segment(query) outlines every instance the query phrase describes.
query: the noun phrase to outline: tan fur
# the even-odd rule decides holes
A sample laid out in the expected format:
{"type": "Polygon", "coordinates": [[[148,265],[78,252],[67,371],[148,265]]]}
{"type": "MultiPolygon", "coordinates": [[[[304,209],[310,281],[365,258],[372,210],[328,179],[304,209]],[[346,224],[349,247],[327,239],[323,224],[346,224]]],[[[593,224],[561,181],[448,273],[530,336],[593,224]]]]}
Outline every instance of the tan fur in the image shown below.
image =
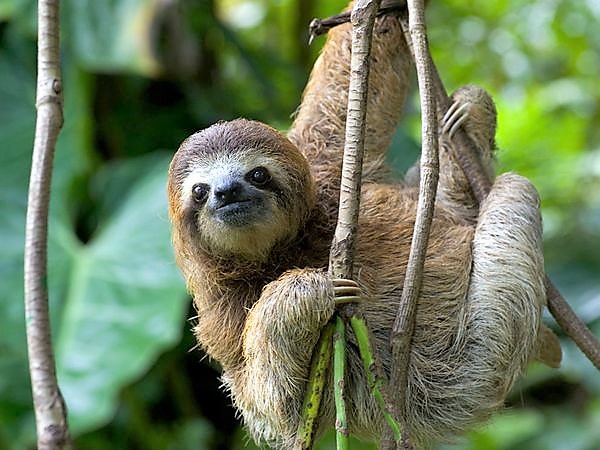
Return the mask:
{"type": "MultiPolygon", "coordinates": [[[[346,24],[333,30],[315,67],[288,139],[266,125],[243,120],[218,124],[187,139],[180,148],[171,165],[168,187],[175,253],[199,314],[194,333],[205,352],[223,365],[223,380],[254,439],[282,448],[291,448],[299,418],[312,351],[321,329],[334,312],[333,284],[326,272],[328,252],[336,220],[349,62],[350,27],[346,24]],[[185,181],[210,158],[230,158],[233,164],[243,164],[248,152],[281,169],[282,196],[294,200],[283,204],[274,196],[267,211],[288,217],[289,227],[258,225],[242,236],[216,238],[210,222],[191,215],[185,205],[185,181]],[[259,258],[247,254],[249,235],[257,243],[259,258]]],[[[452,172],[442,179],[427,254],[410,362],[406,420],[412,440],[420,446],[434,440],[448,440],[486,418],[501,406],[516,377],[535,354],[544,293],[539,202],[534,187],[524,178],[509,173],[498,178],[478,217],[472,219],[469,195],[451,159],[442,160],[443,169],[452,172]],[[466,201],[465,209],[455,211],[455,199],[466,201]]],[[[415,216],[417,190],[409,185],[379,182],[389,174],[381,159],[397,122],[406,93],[410,59],[396,18],[377,19],[370,86],[366,165],[369,176],[363,186],[354,275],[363,292],[362,308],[382,356],[385,371],[390,369],[389,333],[401,294],[415,216]]],[[[369,392],[355,344],[349,345],[348,405],[351,434],[377,440],[383,427],[383,419],[369,392]]],[[[332,426],[335,418],[330,388],[326,388],[320,429],[332,426]]],[[[493,148],[493,136],[481,158],[489,166],[493,148]]],[[[495,127],[495,116],[487,129],[495,127]]]]}
{"type": "MultiPolygon", "coordinates": [[[[331,29],[322,53],[316,62],[288,137],[292,142],[298,146],[310,162],[312,174],[319,184],[321,190],[330,189],[336,190],[341,173],[350,69],[349,65],[351,46],[350,24],[331,29]]],[[[380,181],[386,179],[388,174],[383,158],[389,145],[403,108],[408,89],[411,60],[397,18],[387,17],[376,21],[372,46],[372,56],[374,63],[370,72],[368,98],[364,169],[365,181],[380,181]]],[[[337,192],[328,192],[333,198],[337,197],[337,192]]]]}

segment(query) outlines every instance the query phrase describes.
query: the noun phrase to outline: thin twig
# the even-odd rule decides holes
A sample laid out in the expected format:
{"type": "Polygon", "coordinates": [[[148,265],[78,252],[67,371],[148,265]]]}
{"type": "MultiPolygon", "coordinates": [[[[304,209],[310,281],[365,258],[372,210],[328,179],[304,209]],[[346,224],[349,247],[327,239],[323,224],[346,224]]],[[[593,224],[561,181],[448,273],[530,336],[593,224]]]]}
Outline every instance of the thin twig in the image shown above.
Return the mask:
{"type": "Polygon", "coordinates": [[[370,333],[365,321],[361,317],[352,316],[349,320],[358,344],[359,349],[367,378],[367,382],[373,397],[380,406],[383,415],[391,431],[394,440],[398,445],[401,441],[401,430],[400,426],[389,409],[386,405],[386,400],[384,396],[384,378],[380,376],[375,357],[371,344],[370,333]]]}
{"type": "MultiPolygon", "coordinates": [[[[338,221],[330,251],[329,273],[334,278],[352,279],[353,260],[360,201],[362,167],[366,122],[366,107],[370,64],[369,60],[374,22],[379,4],[379,0],[357,0],[352,10],[351,19],[353,26],[351,59],[344,154],[340,187],[340,195],[338,221]]],[[[343,304],[338,312],[345,318],[350,318],[357,323],[361,323],[365,330],[368,330],[359,310],[352,304],[343,304]]],[[[371,358],[367,364],[368,370],[367,377],[371,376],[377,366],[374,362],[374,353],[370,347],[367,331],[362,347],[368,349],[371,358]]],[[[385,414],[387,408],[382,395],[375,396],[385,414]]],[[[364,351],[360,354],[365,359],[364,351]]],[[[312,382],[312,372],[309,378],[312,382]]],[[[312,445],[312,440],[308,443],[312,445]]]]}
{"type": "Polygon", "coordinates": [[[379,2],[378,0],[357,0],[353,8],[351,20],[353,26],[352,37],[352,45],[344,153],[341,178],[338,221],[336,227],[330,253],[329,271],[334,278],[352,278],[354,251],[359,210],[361,187],[361,179],[364,147],[368,83],[368,77],[370,69],[369,59],[375,15],[379,2]]]}
{"type": "Polygon", "coordinates": [[[426,252],[432,220],[439,173],[436,102],[433,94],[431,62],[428,56],[428,48],[423,0],[407,0],[410,36],[414,51],[421,103],[422,149],[420,164],[420,174],[419,195],[414,230],[401,299],[391,335],[392,362],[390,384],[395,387],[396,400],[393,405],[397,408],[396,416],[404,418],[406,413],[406,395],[411,343],[415,324],[416,306],[421,287],[426,252]]]}
{"type": "MultiPolygon", "coordinates": [[[[329,271],[334,278],[351,278],[353,274],[353,262],[360,201],[362,167],[366,122],[366,112],[371,45],[373,28],[379,4],[379,0],[358,0],[354,5],[351,16],[351,21],[353,26],[351,59],[344,154],[341,179],[338,220],[331,248],[329,271]]],[[[376,352],[371,348],[371,342],[366,334],[365,346],[359,347],[363,361],[369,356],[365,354],[367,348],[374,361],[367,364],[367,377],[374,375],[378,381],[377,386],[384,383],[384,377],[380,365],[375,363],[376,352]]],[[[352,324],[353,331],[360,322],[368,330],[361,312],[354,304],[345,304],[340,307],[339,313],[352,324]]],[[[388,405],[385,401],[381,390],[377,390],[382,394],[374,396],[386,418],[390,418],[393,428],[399,430],[399,426],[395,423],[394,419],[388,412],[388,405]]]]}
{"type": "Polygon", "coordinates": [[[600,369],[600,343],[587,326],[576,314],[547,275],[545,280],[548,308],[551,313],[557,322],[576,344],[599,371],[600,369]]]}
{"type": "MultiPolygon", "coordinates": [[[[357,0],[354,5],[350,17],[353,26],[352,35],[352,45],[344,153],[341,179],[338,220],[330,250],[329,265],[329,274],[334,278],[351,279],[360,200],[362,167],[365,133],[365,126],[368,84],[368,77],[370,68],[369,57],[371,48],[372,34],[376,13],[380,0],[357,0]]],[[[301,420],[298,431],[295,448],[311,448],[314,431],[307,432],[305,422],[301,420]]],[[[343,316],[350,317],[356,314],[357,310],[353,304],[345,304],[340,307],[340,312],[343,316]]],[[[303,417],[308,415],[306,411],[306,404],[316,407],[317,415],[321,403],[308,402],[309,390],[306,391],[303,412],[303,417]]],[[[321,359],[312,366],[330,364],[321,359]]],[[[314,374],[311,370],[308,384],[313,383],[314,374]]]]}
{"type": "Polygon", "coordinates": [[[66,417],[66,408],[57,384],[55,364],[51,341],[48,307],[47,274],[47,228],[52,165],[56,143],[63,121],[59,42],[59,0],[40,0],[38,6],[38,44],[37,115],[26,219],[24,277],[26,326],[29,363],[38,440],[37,448],[41,450],[54,450],[71,448],[71,444],[66,417]]]}
{"type": "MultiPolygon", "coordinates": [[[[330,29],[342,24],[350,21],[351,11],[346,11],[341,13],[324,19],[314,18],[309,25],[309,45],[313,42],[314,38],[327,33],[330,29]]],[[[399,12],[406,9],[406,2],[403,0],[382,0],[379,8],[375,17],[399,12]]]]}

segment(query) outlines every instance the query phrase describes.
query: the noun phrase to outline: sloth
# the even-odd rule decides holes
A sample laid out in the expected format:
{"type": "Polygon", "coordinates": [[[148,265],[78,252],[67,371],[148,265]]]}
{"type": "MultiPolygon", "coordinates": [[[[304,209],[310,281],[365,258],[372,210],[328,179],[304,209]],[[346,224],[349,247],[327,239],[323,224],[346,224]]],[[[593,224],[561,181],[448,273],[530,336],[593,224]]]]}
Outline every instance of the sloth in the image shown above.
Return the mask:
{"type": "MultiPolygon", "coordinates": [[[[407,94],[411,60],[397,16],[378,17],[374,31],[368,98],[362,193],[353,280],[335,280],[327,273],[328,255],[337,217],[348,88],[351,30],[348,24],[333,29],[314,68],[288,136],[264,124],[244,119],[218,123],[185,139],[170,164],[168,183],[169,209],[175,254],[198,313],[194,331],[202,350],[221,364],[223,381],[254,440],[279,448],[292,448],[300,416],[312,352],[321,330],[341,302],[354,301],[364,314],[385,372],[389,374],[391,361],[389,337],[401,295],[416,213],[418,176],[411,170],[404,180],[395,180],[384,159],[407,94]]],[[[462,126],[479,147],[482,164],[493,173],[496,115],[493,100],[480,88],[468,86],[454,93],[452,108],[440,115],[440,178],[410,354],[404,423],[414,445],[425,446],[428,442],[449,440],[485,419],[502,406],[511,387],[528,363],[535,358],[557,365],[555,337],[541,323],[541,312],[545,302],[542,232],[538,193],[527,179],[511,173],[498,176],[487,199],[478,207],[454,158],[452,136],[462,126]]],[[[385,428],[382,414],[370,395],[355,340],[349,332],[346,388],[350,432],[362,439],[378,440],[385,428]]],[[[320,416],[319,431],[331,426],[336,421],[331,390],[326,387],[320,416]]]]}

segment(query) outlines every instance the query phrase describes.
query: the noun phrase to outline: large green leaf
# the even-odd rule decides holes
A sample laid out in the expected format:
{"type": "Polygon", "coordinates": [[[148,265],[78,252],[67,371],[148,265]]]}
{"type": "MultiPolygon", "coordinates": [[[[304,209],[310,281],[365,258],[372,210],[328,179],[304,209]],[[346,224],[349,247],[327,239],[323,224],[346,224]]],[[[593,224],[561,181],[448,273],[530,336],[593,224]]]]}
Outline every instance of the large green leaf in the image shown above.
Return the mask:
{"type": "MultiPolygon", "coordinates": [[[[71,424],[75,433],[95,426],[111,418],[119,388],[144,372],[159,350],[173,344],[179,338],[186,307],[186,299],[183,283],[172,260],[166,206],[166,172],[169,155],[162,155],[148,168],[147,160],[126,162],[130,169],[147,170],[126,194],[120,205],[105,221],[94,238],[85,246],[75,244],[67,238],[62,241],[64,250],[72,257],[72,270],[69,280],[69,287],[56,344],[59,377],[71,417],[71,424]]],[[[115,178],[125,172],[116,170],[115,178]]],[[[106,179],[108,187],[112,181],[109,175],[106,179]]]]}
{"type": "Polygon", "coordinates": [[[155,36],[154,20],[160,11],[161,2],[154,0],[70,0],[65,3],[65,29],[70,32],[64,36],[80,62],[87,68],[103,72],[126,71],[142,74],[155,74],[159,69],[159,65],[155,58],[151,47],[155,36]]]}
{"type": "MultiPolygon", "coordinates": [[[[115,408],[118,391],[145,371],[161,351],[179,338],[187,300],[181,279],[173,262],[166,211],[166,172],[170,154],[163,153],[106,167],[95,175],[95,203],[100,205],[97,228],[88,242],[83,244],[76,235],[76,212],[82,208],[86,195],[82,195],[92,183],[88,175],[95,162],[90,155],[90,107],[86,77],[69,65],[65,63],[65,126],[58,142],[52,190],[49,244],[49,289],[52,324],[60,386],[66,398],[73,434],[93,428],[109,420],[115,408]]],[[[0,243],[3,247],[0,265],[0,358],[0,448],[23,448],[33,437],[33,424],[25,345],[22,279],[24,228],[28,176],[35,118],[33,66],[34,46],[27,46],[30,53],[20,48],[0,51],[0,103],[11,108],[0,108],[0,140],[3,144],[0,160],[0,243]]]]}
{"type": "Polygon", "coordinates": [[[4,20],[11,19],[21,14],[26,15],[31,15],[29,14],[23,14],[24,10],[32,9],[33,0],[0,0],[0,20],[4,20]]]}
{"type": "MultiPolygon", "coordinates": [[[[0,188],[0,243],[3,253],[0,259],[0,338],[0,412],[0,448],[7,448],[21,449],[31,442],[34,435],[34,423],[32,412],[30,386],[27,363],[23,300],[23,252],[25,201],[23,193],[15,190],[9,191],[0,188]]],[[[56,292],[56,278],[52,276],[49,280],[52,292],[56,292]]],[[[53,313],[58,302],[53,301],[50,305],[53,313]]],[[[56,296],[51,294],[54,301],[56,296]]],[[[51,262],[53,268],[55,263],[51,262]]]]}
{"type": "MultiPolygon", "coordinates": [[[[28,177],[35,119],[34,45],[6,45],[0,51],[0,104],[11,106],[0,109],[0,142],[4,143],[0,157],[0,243],[2,250],[0,261],[0,356],[0,365],[3,375],[0,382],[0,447],[23,448],[25,442],[33,436],[33,421],[31,417],[31,397],[27,371],[23,302],[23,246],[28,177]]],[[[74,152],[69,161],[81,161],[80,152],[74,152]]],[[[70,100],[80,96],[68,97],[67,107],[70,111],[73,104],[70,100]]],[[[71,127],[65,129],[64,135],[68,140],[71,127]]],[[[78,85],[73,78],[73,91],[77,91],[78,85]]],[[[53,278],[49,280],[52,287],[56,286],[53,278]]],[[[60,185],[55,177],[54,186],[60,185]]]]}
{"type": "MultiPolygon", "coordinates": [[[[156,44],[160,30],[160,22],[163,17],[165,5],[159,0],[66,0],[61,3],[61,36],[64,46],[70,50],[80,66],[101,72],[126,72],[145,75],[156,74],[160,69],[160,64],[157,60],[153,46],[156,44]]],[[[14,26],[18,28],[21,36],[35,37],[37,25],[37,17],[36,0],[0,0],[0,20],[11,20],[14,26]]]]}

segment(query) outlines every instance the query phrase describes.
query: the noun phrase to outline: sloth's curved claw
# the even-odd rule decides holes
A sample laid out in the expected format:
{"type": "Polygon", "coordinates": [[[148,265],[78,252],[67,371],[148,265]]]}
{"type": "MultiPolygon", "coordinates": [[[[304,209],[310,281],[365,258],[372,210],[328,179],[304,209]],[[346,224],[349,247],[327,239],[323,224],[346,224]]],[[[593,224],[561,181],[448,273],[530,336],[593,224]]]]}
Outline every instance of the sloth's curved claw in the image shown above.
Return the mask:
{"type": "Polygon", "coordinates": [[[332,279],[334,288],[335,304],[337,305],[349,303],[360,303],[362,300],[362,294],[361,290],[359,286],[355,281],[349,279],[337,278],[332,279]]]}
{"type": "Polygon", "coordinates": [[[458,129],[467,119],[469,115],[470,103],[465,103],[457,100],[452,103],[442,120],[442,132],[447,135],[451,140],[458,129]]]}

